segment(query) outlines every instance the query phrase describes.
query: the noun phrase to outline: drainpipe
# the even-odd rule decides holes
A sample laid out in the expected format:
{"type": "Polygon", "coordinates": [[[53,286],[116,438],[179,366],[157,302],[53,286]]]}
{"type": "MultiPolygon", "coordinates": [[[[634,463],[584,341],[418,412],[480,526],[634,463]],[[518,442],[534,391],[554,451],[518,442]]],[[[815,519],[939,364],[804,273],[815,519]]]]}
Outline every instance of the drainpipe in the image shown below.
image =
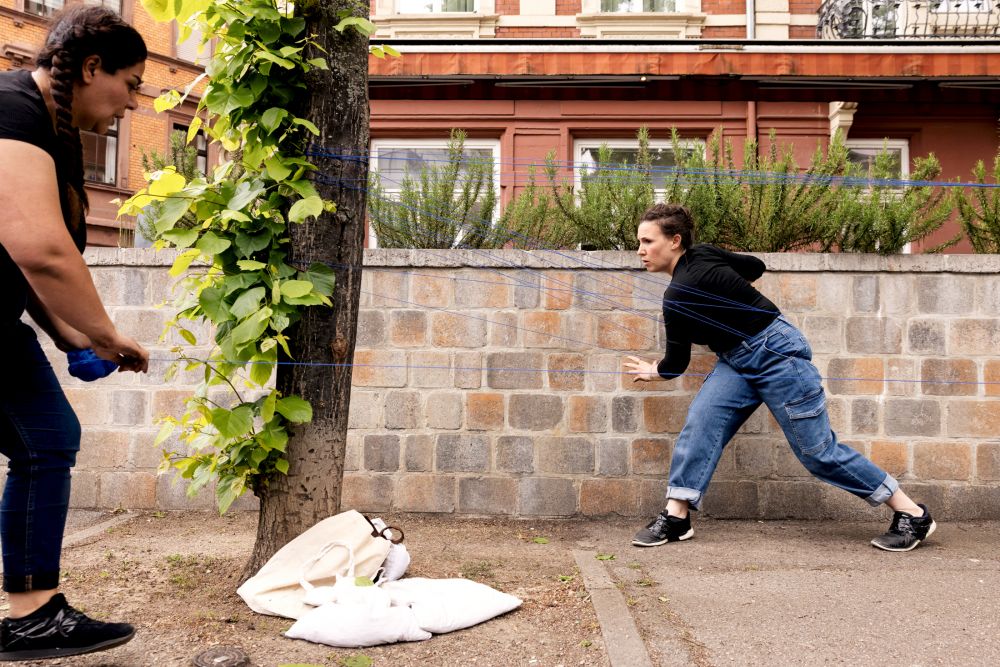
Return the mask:
{"type": "Polygon", "coordinates": [[[748,40],[752,40],[756,38],[756,15],[755,0],[746,0],[746,37],[748,40]]]}

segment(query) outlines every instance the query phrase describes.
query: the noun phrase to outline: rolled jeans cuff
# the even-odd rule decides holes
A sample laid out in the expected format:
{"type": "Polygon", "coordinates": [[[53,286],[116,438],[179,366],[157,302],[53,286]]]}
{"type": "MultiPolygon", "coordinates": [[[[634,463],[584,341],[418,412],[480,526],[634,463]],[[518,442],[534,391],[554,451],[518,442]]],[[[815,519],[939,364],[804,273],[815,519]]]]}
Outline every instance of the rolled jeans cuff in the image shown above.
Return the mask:
{"type": "Polygon", "coordinates": [[[59,572],[50,572],[27,575],[13,576],[3,575],[3,590],[8,593],[21,593],[42,590],[54,590],[59,588],[59,572]]]}
{"type": "Polygon", "coordinates": [[[691,510],[699,510],[703,494],[697,490],[683,487],[679,487],[669,486],[666,495],[667,500],[672,499],[687,501],[691,510]]]}
{"type": "Polygon", "coordinates": [[[886,502],[895,492],[899,487],[898,481],[893,477],[887,473],[885,478],[876,490],[869,496],[865,500],[872,506],[877,506],[886,502]]]}

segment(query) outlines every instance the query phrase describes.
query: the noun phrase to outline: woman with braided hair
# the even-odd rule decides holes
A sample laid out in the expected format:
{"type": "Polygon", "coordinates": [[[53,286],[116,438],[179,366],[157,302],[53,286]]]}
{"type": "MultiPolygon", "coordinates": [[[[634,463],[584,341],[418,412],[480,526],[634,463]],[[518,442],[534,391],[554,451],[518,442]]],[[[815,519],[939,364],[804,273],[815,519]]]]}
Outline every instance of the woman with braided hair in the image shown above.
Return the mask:
{"type": "Polygon", "coordinates": [[[70,474],[80,443],[80,425],[36,339],[33,329],[19,320],[25,311],[71,359],[70,370],[85,351],[100,371],[86,380],[113,371],[147,371],[148,353],[140,344],[117,331],[102,303],[81,254],[85,246],[87,200],[84,190],[81,130],[103,133],[129,109],[134,109],[148,51],[140,34],[115,13],[100,6],[76,5],[55,17],[34,71],[0,72],[0,280],[0,340],[6,359],[6,379],[0,386],[0,450],[9,460],[6,484],[0,506],[0,537],[3,559],[3,588],[9,595],[9,616],[0,622],[0,662],[67,656],[105,649],[127,642],[135,632],[130,624],[98,622],[75,610],[58,591],[61,543],[69,500],[70,474]]]}

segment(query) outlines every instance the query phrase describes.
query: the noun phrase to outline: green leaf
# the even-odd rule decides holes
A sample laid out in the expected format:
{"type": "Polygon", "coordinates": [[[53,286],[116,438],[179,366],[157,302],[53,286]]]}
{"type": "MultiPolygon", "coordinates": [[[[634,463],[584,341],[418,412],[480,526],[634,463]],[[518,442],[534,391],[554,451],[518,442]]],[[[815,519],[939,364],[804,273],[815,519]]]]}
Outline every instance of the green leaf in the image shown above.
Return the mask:
{"type": "Polygon", "coordinates": [[[233,243],[229,240],[221,237],[211,231],[206,231],[197,242],[196,246],[202,253],[212,256],[218,255],[228,249],[233,243]]]}
{"type": "Polygon", "coordinates": [[[292,122],[297,125],[304,127],[315,136],[319,136],[320,134],[319,129],[311,122],[305,119],[299,118],[295,118],[292,122]]]}
{"type": "Polygon", "coordinates": [[[197,249],[189,249],[176,258],[168,274],[173,277],[178,277],[187,270],[194,261],[201,254],[197,249]]]}
{"type": "Polygon", "coordinates": [[[540,544],[544,545],[549,543],[548,539],[544,537],[536,537],[532,539],[532,543],[540,544]]]}
{"type": "Polygon", "coordinates": [[[310,294],[302,297],[291,297],[286,295],[283,299],[284,303],[291,305],[306,306],[329,305],[329,300],[321,295],[315,294],[310,294]]]}
{"type": "Polygon", "coordinates": [[[268,248],[273,240],[273,236],[270,230],[265,229],[255,234],[247,234],[239,231],[236,236],[236,244],[239,251],[244,257],[249,257],[258,251],[268,248]]]}
{"type": "Polygon", "coordinates": [[[256,355],[251,358],[250,380],[260,386],[264,386],[270,379],[275,367],[274,363],[276,360],[276,354],[265,354],[256,355]]]}
{"type": "Polygon", "coordinates": [[[181,94],[175,90],[170,90],[155,98],[153,103],[154,109],[157,113],[162,113],[171,109],[179,105],[182,100],[181,94]]]}
{"type": "Polygon", "coordinates": [[[265,422],[270,422],[274,417],[277,395],[277,391],[271,391],[265,399],[261,408],[261,419],[265,422]]]}
{"type": "Polygon", "coordinates": [[[261,262],[253,260],[238,260],[237,263],[238,267],[244,271],[256,271],[264,269],[267,265],[261,262]]]}
{"type": "Polygon", "coordinates": [[[202,290],[198,297],[200,306],[205,313],[214,323],[218,324],[224,321],[231,319],[231,315],[227,306],[224,301],[224,289],[217,287],[210,287],[202,290]]]}
{"type": "Polygon", "coordinates": [[[190,331],[184,328],[178,327],[177,330],[182,337],[186,341],[191,345],[197,345],[197,340],[194,334],[190,331]]]}
{"type": "Polygon", "coordinates": [[[304,198],[294,203],[289,212],[288,217],[291,222],[302,223],[308,216],[314,216],[318,217],[323,211],[323,202],[321,198],[317,196],[304,198]]]}
{"type": "Polygon", "coordinates": [[[606,561],[614,560],[616,555],[612,554],[608,554],[598,553],[595,557],[597,560],[606,561]]]}
{"type": "Polygon", "coordinates": [[[231,411],[224,408],[216,408],[211,411],[212,423],[222,436],[228,439],[232,439],[246,434],[252,427],[252,412],[248,406],[240,406],[231,411]]]}
{"type": "Polygon", "coordinates": [[[142,5],[154,20],[158,22],[166,22],[172,20],[176,15],[174,8],[175,3],[171,0],[142,0],[142,5]]]}
{"type": "Polygon", "coordinates": [[[172,229],[162,233],[160,237],[170,242],[178,248],[188,248],[198,240],[199,233],[199,229],[172,229]]]}
{"type": "Polygon", "coordinates": [[[292,69],[295,67],[295,63],[290,60],[281,57],[269,51],[258,51],[254,56],[259,60],[264,60],[272,62],[286,69],[292,69]]]}
{"type": "Polygon", "coordinates": [[[306,278],[313,283],[314,290],[320,294],[327,296],[332,295],[335,285],[335,273],[332,268],[320,263],[313,263],[305,274],[306,278]]]}
{"type": "Polygon", "coordinates": [[[239,183],[235,193],[227,204],[227,208],[235,210],[241,210],[260,196],[264,189],[263,187],[257,186],[244,181],[239,183]]]}
{"type": "Polygon", "coordinates": [[[312,292],[314,287],[311,282],[304,280],[291,280],[281,283],[281,293],[286,297],[296,298],[303,297],[312,292]]]}
{"type": "Polygon", "coordinates": [[[369,577],[365,576],[356,576],[354,583],[356,587],[371,587],[375,585],[373,580],[369,577]]]}
{"type": "Polygon", "coordinates": [[[176,168],[171,166],[154,173],[150,177],[151,181],[148,188],[148,193],[155,197],[165,197],[173,195],[181,191],[186,184],[186,180],[183,175],[177,173],[176,168]]]}
{"type": "Polygon", "coordinates": [[[287,446],[288,438],[288,433],[282,426],[272,423],[270,423],[256,436],[263,446],[280,452],[284,452],[287,446]]]}
{"type": "Polygon", "coordinates": [[[309,422],[312,418],[312,409],[310,404],[305,400],[296,396],[288,396],[277,401],[275,408],[277,412],[293,423],[304,423],[309,422]]]}
{"type": "Polygon", "coordinates": [[[258,287],[244,292],[238,297],[230,308],[230,311],[236,319],[242,320],[258,310],[266,292],[265,287],[258,287]]]}
{"type": "Polygon", "coordinates": [[[272,311],[268,308],[264,308],[242,322],[231,331],[230,336],[233,341],[236,345],[241,345],[259,338],[266,328],[272,311]]]}
{"type": "Polygon", "coordinates": [[[292,171],[282,160],[279,156],[276,155],[269,158],[264,162],[268,176],[273,180],[279,182],[283,181],[291,175],[292,171]]]}
{"type": "Polygon", "coordinates": [[[172,228],[189,210],[192,200],[185,197],[173,197],[165,200],[154,223],[155,230],[161,235],[172,228]]]}
{"type": "Polygon", "coordinates": [[[314,58],[306,61],[310,65],[315,68],[323,70],[329,70],[329,67],[325,58],[314,58]]]}
{"type": "Polygon", "coordinates": [[[261,117],[261,126],[269,132],[274,132],[278,127],[280,123],[288,114],[287,110],[275,107],[272,107],[265,111],[261,117]]]}
{"type": "Polygon", "coordinates": [[[275,460],[275,469],[279,472],[283,474],[287,474],[289,469],[289,462],[284,458],[275,460]]]}
{"type": "Polygon", "coordinates": [[[362,654],[354,655],[343,658],[341,662],[343,667],[372,667],[373,663],[373,659],[366,655],[362,654]]]}
{"type": "Polygon", "coordinates": [[[154,440],[153,445],[154,447],[158,447],[172,434],[176,427],[176,425],[171,421],[164,421],[154,440]]]}

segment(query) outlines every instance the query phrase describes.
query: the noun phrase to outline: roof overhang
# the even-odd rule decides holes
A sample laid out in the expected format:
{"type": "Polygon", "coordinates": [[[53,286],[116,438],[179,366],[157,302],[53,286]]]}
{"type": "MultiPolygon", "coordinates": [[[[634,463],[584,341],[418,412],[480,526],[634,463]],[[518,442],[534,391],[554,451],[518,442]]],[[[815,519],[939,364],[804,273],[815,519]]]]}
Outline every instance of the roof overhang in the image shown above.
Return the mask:
{"type": "Polygon", "coordinates": [[[842,41],[766,42],[742,40],[715,41],[691,40],[624,42],[609,40],[469,40],[465,41],[389,40],[374,43],[389,44],[403,55],[398,58],[370,58],[370,81],[373,89],[404,87],[414,88],[468,86],[515,89],[569,90],[575,88],[655,88],[660,91],[682,91],[701,84],[727,97],[840,99],[889,95],[926,97],[943,90],[952,101],[970,92],[980,101],[1000,100],[1000,44],[995,42],[867,41],[842,41]]]}

